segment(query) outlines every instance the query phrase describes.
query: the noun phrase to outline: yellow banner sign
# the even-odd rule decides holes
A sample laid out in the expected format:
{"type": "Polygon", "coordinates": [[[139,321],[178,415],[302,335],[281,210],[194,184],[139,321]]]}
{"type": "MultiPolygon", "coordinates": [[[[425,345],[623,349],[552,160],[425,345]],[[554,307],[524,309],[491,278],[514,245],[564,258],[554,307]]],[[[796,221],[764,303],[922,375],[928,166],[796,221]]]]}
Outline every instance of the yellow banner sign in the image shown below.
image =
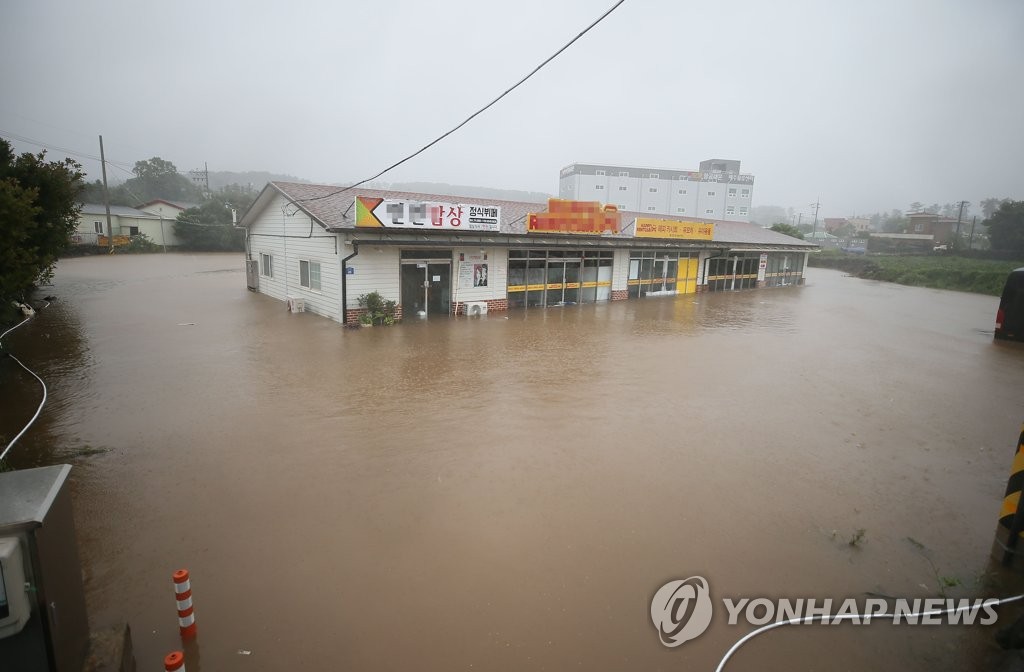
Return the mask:
{"type": "Polygon", "coordinates": [[[714,224],[689,221],[683,221],[647,218],[636,218],[634,228],[634,237],[641,237],[674,239],[713,240],[714,224]]]}

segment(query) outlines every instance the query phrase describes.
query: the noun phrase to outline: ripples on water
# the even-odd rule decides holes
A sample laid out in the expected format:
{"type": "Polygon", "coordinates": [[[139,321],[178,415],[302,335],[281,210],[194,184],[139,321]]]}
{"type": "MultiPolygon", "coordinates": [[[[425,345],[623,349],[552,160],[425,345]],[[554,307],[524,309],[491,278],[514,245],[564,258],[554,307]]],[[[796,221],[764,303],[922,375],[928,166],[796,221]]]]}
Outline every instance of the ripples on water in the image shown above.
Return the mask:
{"type": "MultiPolygon", "coordinates": [[[[221,255],[155,255],[62,261],[53,290],[60,300],[6,344],[51,385],[52,401],[11,462],[21,467],[72,459],[91,616],[97,624],[129,619],[143,667],[176,647],[166,574],[183,564],[193,570],[203,661],[211,669],[239,669],[238,649],[251,649],[257,669],[708,669],[744,630],[720,624],[678,650],[662,649],[647,616],[647,602],[664,580],[702,574],[716,595],[845,596],[868,592],[931,597],[935,573],[907,537],[921,541],[942,574],[961,578],[969,595],[985,567],[1008,462],[1019,426],[1024,350],[991,343],[992,298],[871,283],[811,268],[808,287],[648,299],[350,330],[310,314],[289,316],[281,303],[245,291],[240,258],[221,255]],[[844,540],[862,527],[867,542],[853,550],[844,540]],[[86,447],[109,452],[73,458],[86,447]]],[[[962,669],[988,656],[988,633],[872,628],[773,634],[733,662],[736,669],[793,668],[812,660],[823,669],[962,669]]],[[[35,408],[33,386],[2,362],[4,433],[35,408]]]]}

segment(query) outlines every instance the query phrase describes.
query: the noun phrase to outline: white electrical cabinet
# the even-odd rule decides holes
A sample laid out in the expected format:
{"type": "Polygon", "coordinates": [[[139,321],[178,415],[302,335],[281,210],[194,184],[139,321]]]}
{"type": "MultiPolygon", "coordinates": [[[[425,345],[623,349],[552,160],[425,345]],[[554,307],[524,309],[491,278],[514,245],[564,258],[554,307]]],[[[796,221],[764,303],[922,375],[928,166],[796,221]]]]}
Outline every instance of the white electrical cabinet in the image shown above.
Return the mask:
{"type": "Polygon", "coordinates": [[[23,629],[30,616],[30,603],[28,598],[21,545],[17,537],[0,538],[0,638],[10,637],[23,629]]]}

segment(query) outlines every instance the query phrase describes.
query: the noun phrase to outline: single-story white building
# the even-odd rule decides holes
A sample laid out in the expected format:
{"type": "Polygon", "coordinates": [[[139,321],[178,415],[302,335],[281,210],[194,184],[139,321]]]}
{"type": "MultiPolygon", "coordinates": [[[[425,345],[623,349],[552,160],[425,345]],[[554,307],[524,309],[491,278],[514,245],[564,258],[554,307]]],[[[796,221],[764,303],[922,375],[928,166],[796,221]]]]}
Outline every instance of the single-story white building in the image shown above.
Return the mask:
{"type": "Polygon", "coordinates": [[[269,182],[239,222],[246,230],[247,280],[249,288],[284,301],[301,299],[304,309],[350,325],[359,321],[358,296],[375,291],[398,304],[398,317],[446,315],[565,305],[673,294],[801,284],[808,252],[818,246],[749,223],[675,218],[649,219],[642,213],[619,212],[612,206],[553,199],[544,204],[282,182],[269,182]]]}
{"type": "MultiPolygon", "coordinates": [[[[170,247],[180,244],[174,233],[174,224],[178,213],[184,210],[164,201],[156,201],[139,208],[133,208],[125,206],[110,206],[112,232],[114,236],[132,236],[144,233],[150,241],[156,244],[170,247]],[[168,212],[160,211],[161,206],[168,212]]],[[[106,236],[106,212],[104,204],[84,203],[80,212],[78,224],[72,238],[74,244],[96,244],[100,236],[106,236]]]]}

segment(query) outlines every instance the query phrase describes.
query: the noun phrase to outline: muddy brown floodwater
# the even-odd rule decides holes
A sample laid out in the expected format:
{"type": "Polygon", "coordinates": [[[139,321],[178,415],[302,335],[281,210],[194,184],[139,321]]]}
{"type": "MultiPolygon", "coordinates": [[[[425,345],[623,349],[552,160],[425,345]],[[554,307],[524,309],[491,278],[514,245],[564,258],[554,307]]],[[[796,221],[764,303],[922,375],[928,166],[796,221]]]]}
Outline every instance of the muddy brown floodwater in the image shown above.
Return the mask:
{"type": "MultiPolygon", "coordinates": [[[[48,381],[51,397],[40,420],[7,459],[17,468],[70,460],[89,609],[94,626],[129,621],[141,670],[158,668],[163,655],[179,647],[170,573],[181,566],[191,570],[200,639],[189,652],[188,670],[710,670],[750,625],[727,625],[722,597],[934,597],[944,577],[962,584],[945,589],[951,597],[995,595],[1006,589],[988,570],[998,509],[1024,412],[1024,347],[992,341],[995,298],[877,283],[810,268],[806,287],[639,300],[351,330],[311,314],[288,315],[281,303],[246,291],[240,256],[170,254],[61,261],[51,293],[59,299],[33,322],[7,337],[4,345],[48,381]],[[717,611],[704,635],[673,650],[661,646],[649,614],[651,596],[668,579],[706,576],[717,611]]],[[[728,670],[981,670],[1006,662],[993,642],[994,627],[799,625],[763,635],[738,651],[728,670]]],[[[15,433],[38,404],[38,386],[6,359],[0,363],[3,434],[15,433]]]]}

